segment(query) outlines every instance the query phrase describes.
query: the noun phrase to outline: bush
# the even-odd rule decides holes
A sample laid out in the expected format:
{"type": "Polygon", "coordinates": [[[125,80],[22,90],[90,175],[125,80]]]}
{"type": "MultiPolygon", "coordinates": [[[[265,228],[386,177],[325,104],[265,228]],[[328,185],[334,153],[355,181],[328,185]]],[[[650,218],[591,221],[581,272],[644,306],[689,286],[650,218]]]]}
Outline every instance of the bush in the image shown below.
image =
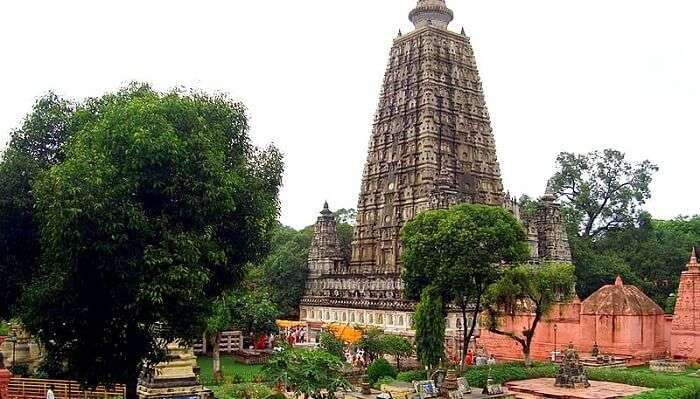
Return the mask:
{"type": "Polygon", "coordinates": [[[368,379],[370,384],[373,385],[383,377],[387,377],[396,378],[397,374],[396,370],[386,359],[382,358],[378,358],[370,364],[367,370],[368,379]]]}
{"type": "Polygon", "coordinates": [[[554,377],[556,370],[556,366],[550,364],[546,365],[542,364],[536,364],[530,368],[524,367],[523,363],[504,363],[491,366],[474,367],[469,369],[464,374],[471,386],[481,387],[485,386],[489,373],[496,383],[502,384],[506,382],[538,378],[549,378],[554,377]]]}
{"type": "Polygon", "coordinates": [[[0,320],[0,336],[9,336],[10,334],[10,328],[9,324],[4,321],[0,320]]]}
{"type": "Polygon", "coordinates": [[[320,336],[320,347],[327,352],[341,359],[344,359],[345,343],[332,334],[327,332],[322,332],[320,336]]]}
{"type": "Polygon", "coordinates": [[[218,387],[213,387],[213,391],[216,397],[222,399],[243,399],[247,398],[254,399],[266,399],[274,394],[273,390],[264,384],[253,384],[249,383],[243,384],[228,384],[228,383],[218,387]]]}
{"type": "Polygon", "coordinates": [[[415,381],[427,380],[427,375],[426,371],[422,370],[414,370],[410,371],[402,372],[398,373],[396,379],[403,382],[411,383],[415,381]]]}

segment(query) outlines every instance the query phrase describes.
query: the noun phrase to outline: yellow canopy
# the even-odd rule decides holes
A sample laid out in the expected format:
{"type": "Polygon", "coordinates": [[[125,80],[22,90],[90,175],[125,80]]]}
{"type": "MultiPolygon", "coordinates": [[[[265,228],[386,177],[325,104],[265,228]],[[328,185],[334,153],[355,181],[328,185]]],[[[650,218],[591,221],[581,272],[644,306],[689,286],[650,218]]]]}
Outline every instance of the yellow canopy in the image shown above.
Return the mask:
{"type": "Polygon", "coordinates": [[[355,344],[361,340],[363,334],[361,330],[356,329],[348,324],[334,323],[323,326],[337,338],[349,344],[355,344]]]}
{"type": "Polygon", "coordinates": [[[276,320],[276,324],[279,328],[283,329],[286,328],[303,327],[307,326],[306,322],[298,321],[280,320],[276,320]]]}

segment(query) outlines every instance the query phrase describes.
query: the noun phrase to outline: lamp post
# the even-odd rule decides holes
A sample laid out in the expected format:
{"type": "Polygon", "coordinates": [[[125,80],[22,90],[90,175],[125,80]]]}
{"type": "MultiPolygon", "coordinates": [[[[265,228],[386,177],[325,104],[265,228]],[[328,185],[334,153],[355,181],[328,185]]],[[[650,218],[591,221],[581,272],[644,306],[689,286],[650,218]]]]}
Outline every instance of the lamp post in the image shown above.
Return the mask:
{"type": "Polygon", "coordinates": [[[557,362],[556,361],[557,353],[557,339],[558,325],[556,324],[554,324],[554,346],[553,361],[557,362]]]}
{"type": "Polygon", "coordinates": [[[16,345],[18,339],[15,331],[13,331],[11,336],[9,340],[12,344],[12,355],[11,368],[14,373],[15,365],[16,345]]]}

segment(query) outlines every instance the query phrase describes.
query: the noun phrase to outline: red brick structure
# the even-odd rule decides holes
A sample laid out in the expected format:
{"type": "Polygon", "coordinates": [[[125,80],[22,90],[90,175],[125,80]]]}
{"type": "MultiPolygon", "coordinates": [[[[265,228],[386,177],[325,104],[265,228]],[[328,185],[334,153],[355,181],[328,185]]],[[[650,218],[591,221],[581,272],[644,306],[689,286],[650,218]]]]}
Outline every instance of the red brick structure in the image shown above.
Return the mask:
{"type": "Polygon", "coordinates": [[[682,272],[678,293],[675,311],[670,333],[671,339],[671,352],[674,357],[678,358],[694,360],[700,360],[700,265],[698,261],[695,249],[694,249],[686,271],[682,272]]]}
{"type": "MultiPolygon", "coordinates": [[[[602,353],[621,356],[628,356],[638,361],[648,360],[662,357],[668,351],[668,341],[666,337],[667,322],[664,312],[661,308],[636,287],[627,285],[618,277],[615,284],[602,287],[582,303],[577,297],[570,303],[557,305],[548,317],[540,323],[534,336],[531,352],[532,358],[542,360],[550,357],[555,348],[559,349],[571,342],[581,353],[589,353],[596,342],[602,353]]],[[[519,359],[523,357],[520,346],[509,338],[482,331],[480,342],[488,352],[501,359],[519,359]]],[[[530,326],[533,316],[527,313],[501,319],[501,329],[505,331],[522,331],[524,326],[530,326]]],[[[696,287],[700,290],[700,279],[696,287]]]]}
{"type": "Polygon", "coordinates": [[[9,395],[8,390],[9,385],[12,375],[7,369],[0,368],[0,399],[9,399],[9,395]]]}

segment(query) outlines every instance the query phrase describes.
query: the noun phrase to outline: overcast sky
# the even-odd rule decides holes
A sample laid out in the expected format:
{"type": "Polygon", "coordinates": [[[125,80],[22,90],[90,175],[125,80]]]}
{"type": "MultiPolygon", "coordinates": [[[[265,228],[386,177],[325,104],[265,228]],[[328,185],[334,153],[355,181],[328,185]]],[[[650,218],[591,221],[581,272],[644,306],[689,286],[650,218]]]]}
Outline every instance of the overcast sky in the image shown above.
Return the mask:
{"type": "MultiPolygon", "coordinates": [[[[5,146],[10,132],[30,109],[36,97],[49,90],[78,99],[111,91],[130,81],[147,81],[162,90],[179,85],[226,92],[248,105],[255,143],[274,143],[286,154],[286,167],[282,200],[282,223],[300,227],[313,223],[325,199],[335,208],[355,207],[373,118],[391,44],[399,29],[408,32],[413,28],[407,17],[416,0],[208,0],[186,1],[164,0],[0,0],[0,147],[5,146]]],[[[610,147],[625,151],[632,160],[651,159],[662,168],[653,181],[653,197],[646,207],[659,219],[699,213],[700,187],[698,180],[700,134],[700,2],[689,0],[447,0],[456,17],[450,28],[457,31],[463,26],[472,39],[490,110],[505,187],[515,194],[541,195],[553,171],[556,154],[561,151],[583,152],[610,147]]]]}

